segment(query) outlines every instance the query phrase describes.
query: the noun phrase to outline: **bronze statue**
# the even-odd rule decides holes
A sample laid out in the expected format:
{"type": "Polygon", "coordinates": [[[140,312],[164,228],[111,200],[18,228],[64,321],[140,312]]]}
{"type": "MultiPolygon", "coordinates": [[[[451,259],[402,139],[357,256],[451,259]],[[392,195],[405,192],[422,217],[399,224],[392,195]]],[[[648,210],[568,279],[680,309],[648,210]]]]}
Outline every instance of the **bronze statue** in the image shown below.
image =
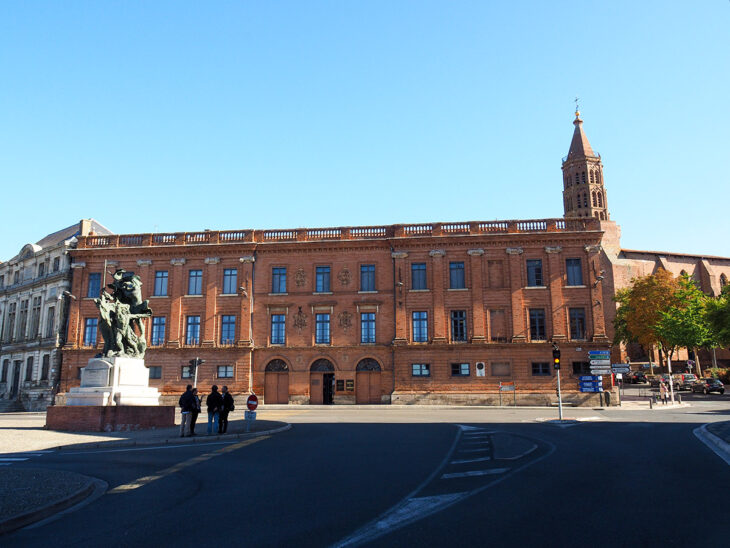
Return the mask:
{"type": "Polygon", "coordinates": [[[119,268],[113,275],[113,282],[106,286],[111,290],[111,294],[105,290],[101,293],[100,298],[93,300],[100,311],[100,322],[99,327],[105,343],[102,353],[102,357],[126,357],[143,358],[146,350],[145,327],[141,320],[152,315],[152,311],[149,307],[149,301],[142,299],[141,289],[142,283],[139,276],[119,268]]]}

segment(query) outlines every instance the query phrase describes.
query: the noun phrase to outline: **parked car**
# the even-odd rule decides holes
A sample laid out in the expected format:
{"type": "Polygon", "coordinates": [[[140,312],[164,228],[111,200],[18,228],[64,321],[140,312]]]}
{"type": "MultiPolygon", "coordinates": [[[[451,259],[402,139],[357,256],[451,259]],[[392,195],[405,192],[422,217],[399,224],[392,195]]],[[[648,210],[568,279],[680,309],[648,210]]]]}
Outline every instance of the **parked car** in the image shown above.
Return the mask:
{"type": "Polygon", "coordinates": [[[646,376],[643,372],[639,371],[634,371],[623,375],[625,382],[632,384],[645,383],[649,382],[646,376]]]}
{"type": "Polygon", "coordinates": [[[693,374],[686,373],[677,375],[673,380],[676,390],[680,391],[683,390],[692,390],[692,387],[698,380],[697,376],[693,374]]]}
{"type": "Polygon", "coordinates": [[[705,394],[708,394],[712,392],[717,392],[720,394],[724,394],[725,389],[723,383],[717,379],[713,378],[704,378],[694,383],[691,388],[692,392],[701,392],[705,394]]]}

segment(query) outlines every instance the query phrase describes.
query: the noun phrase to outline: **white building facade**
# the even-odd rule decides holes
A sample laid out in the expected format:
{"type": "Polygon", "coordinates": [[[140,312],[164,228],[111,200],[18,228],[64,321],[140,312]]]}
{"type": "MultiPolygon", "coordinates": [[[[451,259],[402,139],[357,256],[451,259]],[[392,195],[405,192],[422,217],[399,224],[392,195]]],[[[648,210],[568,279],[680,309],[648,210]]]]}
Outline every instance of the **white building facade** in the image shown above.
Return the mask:
{"type": "Polygon", "coordinates": [[[87,219],[47,236],[35,244],[26,244],[16,256],[6,262],[0,263],[0,411],[39,411],[51,404],[58,383],[65,332],[67,300],[74,297],[69,293],[72,273],[68,251],[75,246],[79,235],[110,234],[109,230],[93,220],[87,219]]]}

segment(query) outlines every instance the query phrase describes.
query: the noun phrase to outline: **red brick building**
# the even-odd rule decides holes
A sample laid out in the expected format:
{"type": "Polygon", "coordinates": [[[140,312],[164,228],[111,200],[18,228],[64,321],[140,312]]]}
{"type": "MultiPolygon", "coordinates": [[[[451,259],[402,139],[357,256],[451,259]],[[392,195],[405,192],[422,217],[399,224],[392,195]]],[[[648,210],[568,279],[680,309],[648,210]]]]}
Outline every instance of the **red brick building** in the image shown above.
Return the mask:
{"type": "MultiPolygon", "coordinates": [[[[672,256],[671,260],[655,257],[654,252],[621,251],[618,226],[609,219],[601,158],[590,146],[577,112],[569,153],[563,160],[564,219],[273,230],[213,231],[194,233],[83,236],[72,254],[74,273],[67,343],[64,349],[62,391],[78,382],[79,370],[103,346],[97,335],[95,297],[104,283],[105,271],[121,268],[138,273],[154,314],[146,323],[151,383],[173,398],[191,381],[189,361],[197,357],[206,361],[198,370],[198,384],[205,390],[212,384],[227,384],[234,394],[255,391],[267,403],[499,403],[499,383],[515,383],[518,403],[549,404],[557,399],[550,340],[559,343],[562,353],[561,378],[566,400],[575,403],[598,403],[598,395],[578,392],[578,376],[588,373],[588,350],[609,350],[615,313],[614,291],[657,265],[693,264],[692,275],[712,294],[730,276],[730,259],[672,256]]],[[[623,360],[621,349],[612,349],[613,362],[623,360]]]]}
{"type": "Polygon", "coordinates": [[[188,362],[198,356],[206,361],[199,369],[198,383],[205,388],[214,383],[227,385],[235,392],[255,391],[268,403],[325,403],[498,402],[500,382],[516,382],[518,400],[543,404],[555,399],[556,380],[549,340],[557,341],[563,350],[563,386],[577,404],[591,395],[577,393],[577,376],[586,371],[587,351],[609,347],[597,278],[601,233],[599,220],[591,218],[287,230],[93,236],[81,238],[73,256],[74,276],[72,292],[78,298],[72,305],[64,363],[63,389],[78,383],[78,372],[103,344],[96,334],[97,311],[92,299],[104,282],[104,266],[134,271],[141,277],[155,315],[146,322],[152,383],[168,394],[178,394],[190,380],[188,362]]]}

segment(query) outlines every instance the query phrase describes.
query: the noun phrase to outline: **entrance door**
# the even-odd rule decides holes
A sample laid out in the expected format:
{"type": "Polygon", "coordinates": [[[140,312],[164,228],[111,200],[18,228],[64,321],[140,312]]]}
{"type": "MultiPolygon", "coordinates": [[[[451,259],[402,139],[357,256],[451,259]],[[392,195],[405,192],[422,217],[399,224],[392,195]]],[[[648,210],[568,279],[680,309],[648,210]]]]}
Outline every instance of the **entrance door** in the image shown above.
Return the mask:
{"type": "Polygon", "coordinates": [[[14,399],[18,395],[18,391],[20,374],[22,363],[21,361],[15,361],[14,366],[11,387],[9,399],[14,399]]]}
{"type": "Polygon", "coordinates": [[[381,403],[381,375],[380,371],[358,371],[356,374],[356,403],[361,404],[377,404],[381,403]]]}
{"type": "Polygon", "coordinates": [[[334,388],[335,382],[334,377],[334,373],[323,373],[323,405],[330,405],[334,403],[334,388]]]}
{"type": "Polygon", "coordinates": [[[289,404],[289,377],[288,372],[271,372],[267,371],[265,374],[265,383],[264,402],[270,404],[289,404]]]}
{"type": "Polygon", "coordinates": [[[310,373],[310,403],[314,405],[319,405],[323,404],[323,373],[315,372],[310,373]]]}

